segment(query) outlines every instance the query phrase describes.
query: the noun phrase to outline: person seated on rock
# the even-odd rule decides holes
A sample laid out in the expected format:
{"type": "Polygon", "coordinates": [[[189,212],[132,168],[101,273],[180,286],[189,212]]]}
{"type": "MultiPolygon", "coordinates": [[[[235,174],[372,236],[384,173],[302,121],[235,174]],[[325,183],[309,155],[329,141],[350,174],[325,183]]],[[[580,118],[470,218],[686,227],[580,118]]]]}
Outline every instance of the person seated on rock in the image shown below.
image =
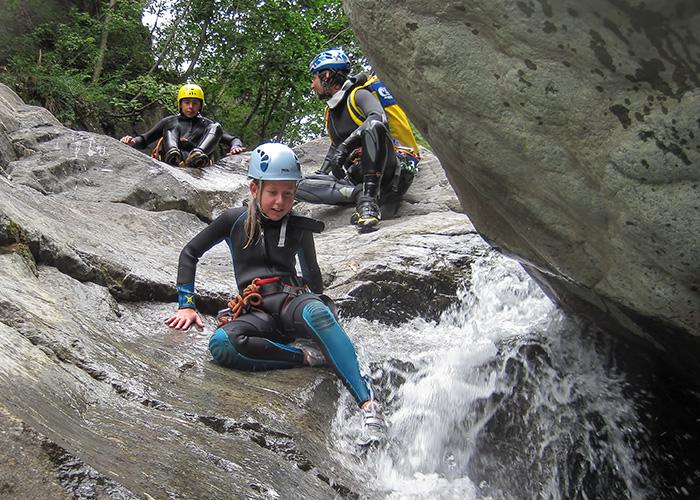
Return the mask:
{"type": "Polygon", "coordinates": [[[220,124],[200,114],[205,102],[203,89],[197,84],[185,84],[180,88],[177,96],[178,114],[163,118],[151,129],[147,132],[134,137],[127,135],[121,138],[121,142],[140,150],[144,149],[153,142],[159,141],[153,150],[153,156],[158,159],[174,166],[182,166],[200,168],[210,165],[210,159],[217,145],[221,141],[229,147],[228,155],[235,154],[245,151],[239,138],[223,132],[220,124]]]}
{"type": "Polygon", "coordinates": [[[356,208],[350,220],[362,233],[376,229],[381,219],[380,207],[391,215],[395,215],[401,199],[413,181],[419,159],[419,149],[406,116],[382,82],[374,75],[360,74],[350,77],[351,61],[341,48],[333,48],[320,53],[311,62],[309,67],[312,77],[311,88],[319,98],[327,102],[325,113],[326,127],[331,144],[321,168],[315,175],[306,176],[297,189],[297,199],[313,203],[340,204],[355,204],[356,208]]]}
{"type": "Polygon", "coordinates": [[[376,401],[368,380],[361,375],[355,350],[351,341],[339,323],[334,303],[327,295],[322,295],[323,283],[316,256],[313,233],[323,231],[323,222],[293,214],[292,209],[297,184],[301,177],[299,162],[293,151],[283,144],[265,143],[252,150],[248,170],[250,199],[246,206],[228,209],[192,239],[181,251],[177,276],[178,310],[165,321],[166,326],[179,330],[187,330],[193,324],[200,328],[204,325],[195,305],[195,277],[196,265],[201,256],[216,244],[225,241],[231,252],[239,295],[229,302],[229,308],[219,312],[219,323],[209,342],[209,349],[216,363],[234,369],[252,371],[330,365],[360,406],[364,420],[364,431],[359,444],[368,444],[381,438],[384,426],[380,404],[376,401]],[[311,339],[320,350],[292,345],[296,339],[311,339]],[[298,257],[302,277],[298,276],[295,264],[298,257]]]}

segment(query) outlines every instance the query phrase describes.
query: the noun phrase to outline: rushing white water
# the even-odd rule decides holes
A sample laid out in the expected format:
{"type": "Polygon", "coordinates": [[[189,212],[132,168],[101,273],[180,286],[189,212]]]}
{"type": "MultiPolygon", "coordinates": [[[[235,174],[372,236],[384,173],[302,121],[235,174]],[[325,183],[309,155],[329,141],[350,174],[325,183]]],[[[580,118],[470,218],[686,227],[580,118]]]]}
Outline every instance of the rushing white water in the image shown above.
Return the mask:
{"type": "Polygon", "coordinates": [[[640,439],[634,404],[624,397],[625,380],[610,365],[596,340],[592,340],[550,302],[516,262],[493,253],[475,262],[469,286],[461,293],[458,303],[435,324],[418,319],[395,328],[356,319],[346,325],[357,346],[363,368],[372,373],[385,404],[388,426],[387,445],[358,458],[353,441],[361,424],[355,406],[345,390],[334,423],[334,449],[339,459],[380,497],[396,499],[423,498],[462,499],[491,498],[568,498],[602,490],[632,498],[644,498],[648,494],[641,488],[643,472],[635,457],[634,443],[640,439]]]}

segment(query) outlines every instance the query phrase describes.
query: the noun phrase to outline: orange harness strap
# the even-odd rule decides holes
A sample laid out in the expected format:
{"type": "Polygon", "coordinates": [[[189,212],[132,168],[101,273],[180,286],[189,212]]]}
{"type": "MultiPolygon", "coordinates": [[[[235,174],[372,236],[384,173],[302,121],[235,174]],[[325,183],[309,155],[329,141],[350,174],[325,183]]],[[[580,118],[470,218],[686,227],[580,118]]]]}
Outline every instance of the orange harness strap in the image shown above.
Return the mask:
{"type": "Polygon", "coordinates": [[[160,160],[160,149],[162,145],[163,140],[162,136],[158,141],[155,146],[152,150],[151,153],[151,157],[155,159],[160,160]]]}
{"type": "Polygon", "coordinates": [[[240,316],[243,312],[253,307],[260,306],[263,301],[262,295],[260,292],[260,286],[270,281],[255,278],[244,290],[242,295],[236,295],[227,303],[228,309],[223,310],[217,317],[217,323],[216,328],[220,327],[240,316]]]}

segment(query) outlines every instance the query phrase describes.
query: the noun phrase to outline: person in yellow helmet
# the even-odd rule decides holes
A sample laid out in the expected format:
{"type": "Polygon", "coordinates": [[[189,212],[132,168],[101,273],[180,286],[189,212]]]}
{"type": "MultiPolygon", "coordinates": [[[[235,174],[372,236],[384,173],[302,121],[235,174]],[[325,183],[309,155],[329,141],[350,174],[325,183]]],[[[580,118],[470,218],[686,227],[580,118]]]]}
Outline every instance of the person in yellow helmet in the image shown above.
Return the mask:
{"type": "Polygon", "coordinates": [[[162,138],[156,147],[154,156],[170,165],[201,168],[210,164],[210,158],[219,142],[223,141],[229,148],[228,154],[237,154],[245,150],[239,138],[229,134],[224,133],[220,124],[201,115],[205,100],[202,88],[195,84],[186,84],[180,87],[177,97],[178,114],[164,118],[146,133],[135,136],[125,135],[120,141],[137,149],[142,150],[152,143],[162,138]]]}

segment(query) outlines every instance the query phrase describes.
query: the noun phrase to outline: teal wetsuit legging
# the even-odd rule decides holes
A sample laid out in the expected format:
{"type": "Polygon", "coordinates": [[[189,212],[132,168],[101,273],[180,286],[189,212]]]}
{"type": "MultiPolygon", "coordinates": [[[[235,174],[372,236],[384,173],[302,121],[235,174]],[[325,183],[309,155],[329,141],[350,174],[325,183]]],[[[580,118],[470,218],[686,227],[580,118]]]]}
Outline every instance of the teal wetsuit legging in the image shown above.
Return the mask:
{"type": "Polygon", "coordinates": [[[293,297],[284,292],[264,296],[261,310],[248,312],[217,329],[210,339],[209,347],[216,363],[235,369],[252,371],[300,367],[303,363],[303,354],[300,348],[287,345],[296,338],[312,339],[322,351],[331,366],[359,404],[372,398],[367,382],[360,373],[355,350],[352,343],[338,322],[335,314],[318,294],[304,293],[293,297]]]}

